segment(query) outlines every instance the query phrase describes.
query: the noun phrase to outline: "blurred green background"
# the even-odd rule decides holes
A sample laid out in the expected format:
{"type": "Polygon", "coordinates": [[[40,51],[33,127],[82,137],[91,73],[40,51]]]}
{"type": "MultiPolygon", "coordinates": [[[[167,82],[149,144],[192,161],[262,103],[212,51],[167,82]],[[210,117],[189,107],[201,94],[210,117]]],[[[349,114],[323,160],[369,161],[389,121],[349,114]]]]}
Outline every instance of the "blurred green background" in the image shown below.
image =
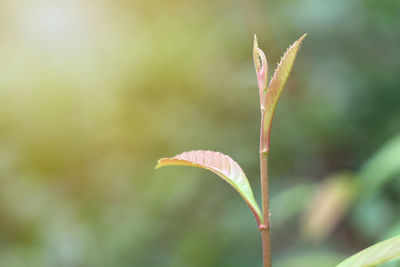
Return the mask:
{"type": "Polygon", "coordinates": [[[184,168],[153,169],[158,158],[196,149],[211,149],[231,155],[246,172],[258,201],[260,196],[258,149],[259,120],[258,93],[252,58],[252,37],[257,32],[260,47],[266,52],[271,72],[288,46],[304,33],[308,33],[278,107],[274,121],[270,161],[273,257],[274,267],[334,266],[346,257],[378,241],[400,233],[400,0],[378,0],[182,1],[1,0],[0,5],[0,266],[261,266],[261,240],[252,214],[236,192],[216,176],[203,170],[184,168]]]}

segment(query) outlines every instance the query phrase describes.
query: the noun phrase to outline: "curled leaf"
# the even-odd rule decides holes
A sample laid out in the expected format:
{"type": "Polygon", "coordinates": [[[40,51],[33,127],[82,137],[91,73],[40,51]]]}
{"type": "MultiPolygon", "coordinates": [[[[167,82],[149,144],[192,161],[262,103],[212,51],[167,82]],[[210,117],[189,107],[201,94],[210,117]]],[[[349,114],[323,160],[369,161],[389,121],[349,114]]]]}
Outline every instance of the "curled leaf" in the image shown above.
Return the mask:
{"type": "Polygon", "coordinates": [[[380,242],[372,246],[367,248],[356,254],[347,259],[335,267],[372,267],[400,257],[400,236],[396,236],[396,237],[380,242]]]}
{"type": "Polygon", "coordinates": [[[259,90],[260,100],[261,107],[264,107],[264,95],[267,89],[268,75],[268,66],[266,57],[264,53],[261,49],[258,48],[258,44],[256,35],[254,35],[253,52],[253,58],[257,76],[258,86],[259,90]]]}
{"type": "Polygon", "coordinates": [[[252,190],[246,176],[238,164],[228,156],[218,152],[197,150],[199,151],[195,151],[185,152],[174,157],[170,158],[163,158],[159,160],[156,169],[164,166],[175,165],[193,166],[209,170],[215,173],[231,185],[240,194],[252,211],[256,219],[259,226],[262,225],[262,216],[259,208],[254,198],[252,190]]]}

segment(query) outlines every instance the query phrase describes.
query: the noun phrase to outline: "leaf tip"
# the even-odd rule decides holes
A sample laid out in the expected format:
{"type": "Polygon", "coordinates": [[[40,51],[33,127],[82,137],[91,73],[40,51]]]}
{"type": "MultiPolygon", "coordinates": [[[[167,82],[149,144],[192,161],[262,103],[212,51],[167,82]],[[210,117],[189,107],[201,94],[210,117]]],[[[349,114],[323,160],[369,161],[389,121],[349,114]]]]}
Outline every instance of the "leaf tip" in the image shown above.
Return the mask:
{"type": "Polygon", "coordinates": [[[296,41],[300,43],[301,43],[308,34],[306,33],[305,33],[296,41]]]}
{"type": "Polygon", "coordinates": [[[162,158],[158,160],[156,166],[155,165],[154,169],[160,169],[158,168],[163,167],[162,162],[163,158],[162,158]]]}
{"type": "Polygon", "coordinates": [[[253,57],[255,68],[257,72],[260,71],[261,67],[260,58],[259,60],[258,52],[259,48],[258,47],[258,43],[256,34],[254,34],[253,49],[253,57]]]}

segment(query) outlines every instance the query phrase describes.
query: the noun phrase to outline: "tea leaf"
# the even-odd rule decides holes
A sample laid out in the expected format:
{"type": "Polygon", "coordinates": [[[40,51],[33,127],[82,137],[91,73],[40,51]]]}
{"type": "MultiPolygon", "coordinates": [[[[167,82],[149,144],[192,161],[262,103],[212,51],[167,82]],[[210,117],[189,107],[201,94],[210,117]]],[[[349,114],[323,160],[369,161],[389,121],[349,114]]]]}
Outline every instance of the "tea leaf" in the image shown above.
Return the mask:
{"type": "Polygon", "coordinates": [[[197,150],[199,151],[195,151],[185,152],[172,158],[163,158],[159,160],[156,169],[164,166],[175,165],[194,166],[212,171],[223,179],[236,189],[249,206],[255,217],[259,226],[262,224],[262,216],[256,201],[255,201],[251,187],[244,173],[238,164],[228,156],[218,152],[197,150]]]}
{"type": "Polygon", "coordinates": [[[268,75],[268,65],[266,57],[264,53],[258,46],[257,38],[255,34],[254,36],[253,49],[253,57],[257,78],[259,91],[260,101],[260,106],[261,108],[265,108],[264,104],[264,99],[265,93],[267,89],[268,75]]]}
{"type": "Polygon", "coordinates": [[[380,242],[352,256],[344,261],[335,267],[372,267],[386,262],[393,259],[400,258],[400,236],[396,236],[396,237],[380,242]]]}
{"type": "Polygon", "coordinates": [[[304,34],[288,48],[277,67],[271,80],[267,91],[266,104],[266,108],[273,111],[279,98],[283,88],[288,78],[294,64],[295,59],[299,48],[302,41],[306,36],[306,34],[304,34]]]}

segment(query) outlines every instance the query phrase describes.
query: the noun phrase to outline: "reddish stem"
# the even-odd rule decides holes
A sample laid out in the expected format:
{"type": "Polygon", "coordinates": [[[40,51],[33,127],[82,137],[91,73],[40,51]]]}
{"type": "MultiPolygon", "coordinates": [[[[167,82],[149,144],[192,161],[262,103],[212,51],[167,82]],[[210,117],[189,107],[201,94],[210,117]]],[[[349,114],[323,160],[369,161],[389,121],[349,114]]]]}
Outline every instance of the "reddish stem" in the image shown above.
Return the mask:
{"type": "Polygon", "coordinates": [[[270,225],[270,215],[269,200],[268,177],[268,156],[269,150],[270,128],[268,124],[266,128],[265,114],[265,110],[261,109],[261,118],[260,141],[260,173],[261,179],[262,199],[263,227],[264,228],[260,228],[262,238],[263,256],[263,267],[270,267],[271,265],[270,225]]]}

